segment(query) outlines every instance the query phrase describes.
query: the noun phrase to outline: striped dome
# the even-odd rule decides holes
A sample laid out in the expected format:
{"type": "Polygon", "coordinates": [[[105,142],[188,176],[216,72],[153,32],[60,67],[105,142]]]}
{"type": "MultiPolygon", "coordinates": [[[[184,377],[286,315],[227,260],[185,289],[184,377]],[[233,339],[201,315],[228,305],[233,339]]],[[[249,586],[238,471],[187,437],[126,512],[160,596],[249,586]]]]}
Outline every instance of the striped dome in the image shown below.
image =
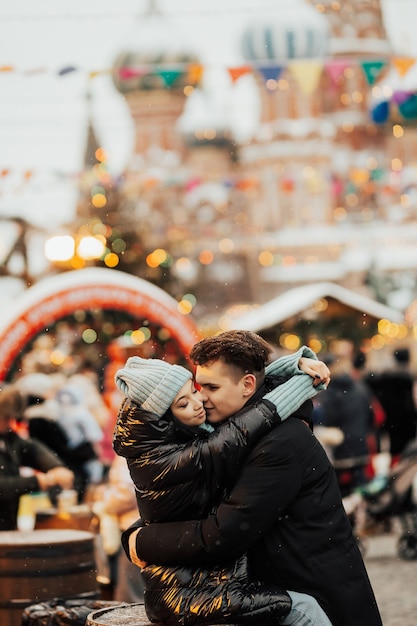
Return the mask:
{"type": "Polygon", "coordinates": [[[292,0],[291,4],[285,5],[279,15],[271,19],[254,22],[243,32],[242,43],[242,52],[247,61],[264,61],[310,58],[321,58],[327,55],[330,37],[330,28],[327,19],[311,6],[302,1],[292,0]]]}

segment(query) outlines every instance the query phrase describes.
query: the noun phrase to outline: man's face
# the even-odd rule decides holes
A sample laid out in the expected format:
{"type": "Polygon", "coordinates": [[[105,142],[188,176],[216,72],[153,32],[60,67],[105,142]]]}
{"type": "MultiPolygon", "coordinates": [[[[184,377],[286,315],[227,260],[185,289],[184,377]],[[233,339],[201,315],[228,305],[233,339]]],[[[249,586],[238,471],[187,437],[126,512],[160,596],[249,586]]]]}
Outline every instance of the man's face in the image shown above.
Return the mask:
{"type": "Polygon", "coordinates": [[[221,361],[218,360],[204,366],[197,365],[196,370],[196,381],[201,388],[202,393],[207,416],[207,421],[214,424],[221,422],[238,412],[245,404],[249,398],[254,393],[256,381],[252,375],[246,375],[238,378],[233,370],[221,361]]]}

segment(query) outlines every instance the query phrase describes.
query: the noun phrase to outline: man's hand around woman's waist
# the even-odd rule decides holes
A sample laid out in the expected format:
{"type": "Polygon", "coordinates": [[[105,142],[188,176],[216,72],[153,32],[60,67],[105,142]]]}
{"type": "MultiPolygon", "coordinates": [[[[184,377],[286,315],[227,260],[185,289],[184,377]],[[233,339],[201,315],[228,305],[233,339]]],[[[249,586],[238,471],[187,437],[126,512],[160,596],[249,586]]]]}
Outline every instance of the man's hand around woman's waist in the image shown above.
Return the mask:
{"type": "Polygon", "coordinates": [[[146,567],[147,563],[139,558],[136,551],[136,541],[139,531],[140,533],[141,528],[138,528],[130,534],[129,539],[129,552],[131,561],[140,568],[142,569],[146,567]]]}

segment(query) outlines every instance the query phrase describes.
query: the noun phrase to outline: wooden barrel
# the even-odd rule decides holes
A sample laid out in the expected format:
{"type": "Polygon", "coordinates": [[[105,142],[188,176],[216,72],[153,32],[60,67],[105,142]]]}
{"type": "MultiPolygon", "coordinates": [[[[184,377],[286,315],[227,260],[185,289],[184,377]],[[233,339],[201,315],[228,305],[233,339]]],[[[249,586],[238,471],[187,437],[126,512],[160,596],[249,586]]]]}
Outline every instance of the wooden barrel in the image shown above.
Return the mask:
{"type": "Polygon", "coordinates": [[[94,534],[84,531],[61,529],[51,529],[47,530],[21,531],[0,531],[0,626],[20,626],[22,612],[25,607],[35,603],[56,598],[96,598],[99,593],[96,578],[96,566],[94,554],[94,534]]]}
{"type": "MultiPolygon", "coordinates": [[[[151,626],[145,611],[143,603],[134,603],[132,604],[125,604],[114,607],[100,609],[96,611],[91,612],[86,619],[85,626],[151,626]]],[[[154,622],[152,626],[157,626],[154,622]]]]}

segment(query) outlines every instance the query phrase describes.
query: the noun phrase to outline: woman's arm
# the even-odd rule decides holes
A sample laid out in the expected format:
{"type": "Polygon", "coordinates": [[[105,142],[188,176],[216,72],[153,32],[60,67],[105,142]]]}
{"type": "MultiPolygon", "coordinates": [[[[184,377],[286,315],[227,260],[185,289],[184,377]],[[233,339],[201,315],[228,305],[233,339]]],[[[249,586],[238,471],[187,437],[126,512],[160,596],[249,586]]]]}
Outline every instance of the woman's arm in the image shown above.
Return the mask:
{"type": "Polygon", "coordinates": [[[277,359],[265,367],[265,374],[270,375],[281,376],[287,378],[296,375],[300,373],[300,360],[302,357],[306,357],[310,359],[318,360],[316,355],[308,346],[303,346],[298,350],[290,355],[286,355],[277,359]]]}

